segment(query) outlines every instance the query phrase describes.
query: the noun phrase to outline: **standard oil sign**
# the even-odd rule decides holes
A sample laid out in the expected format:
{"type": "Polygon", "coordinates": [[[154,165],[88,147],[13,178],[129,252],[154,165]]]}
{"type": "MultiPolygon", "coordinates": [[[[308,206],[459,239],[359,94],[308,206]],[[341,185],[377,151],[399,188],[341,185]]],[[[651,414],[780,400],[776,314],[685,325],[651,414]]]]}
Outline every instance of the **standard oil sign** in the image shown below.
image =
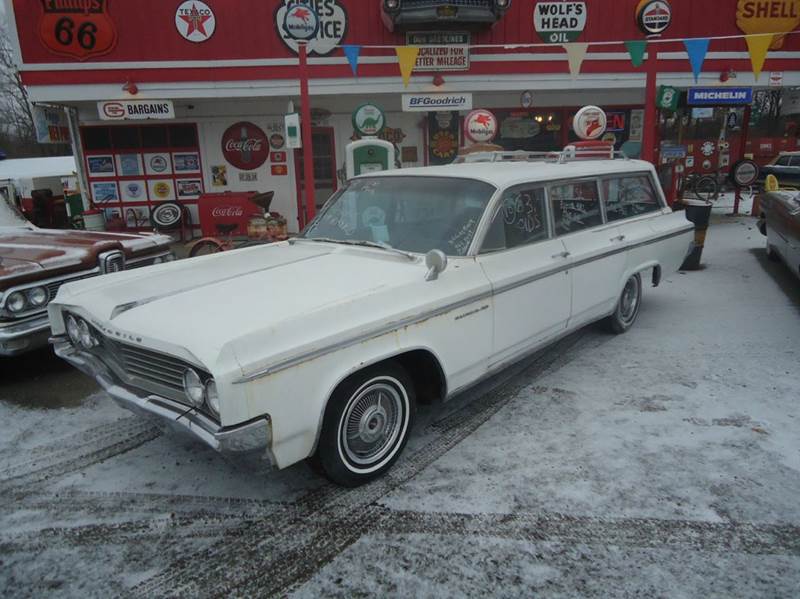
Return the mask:
{"type": "Polygon", "coordinates": [[[587,7],[585,2],[562,1],[554,2],[537,2],[534,8],[534,28],[545,43],[567,43],[576,41],[586,27],[587,17],[587,7]]]}

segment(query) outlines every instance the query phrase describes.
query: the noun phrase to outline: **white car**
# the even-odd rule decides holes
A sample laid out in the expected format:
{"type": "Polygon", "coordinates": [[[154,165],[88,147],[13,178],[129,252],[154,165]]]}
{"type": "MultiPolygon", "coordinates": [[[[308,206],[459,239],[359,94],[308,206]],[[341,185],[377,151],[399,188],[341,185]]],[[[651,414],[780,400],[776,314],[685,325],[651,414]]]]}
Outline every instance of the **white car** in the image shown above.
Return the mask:
{"type": "Polygon", "coordinates": [[[302,235],[290,241],[238,250],[64,285],[49,309],[56,353],[95,379],[120,405],[193,434],[224,454],[257,453],[281,469],[313,455],[332,481],[353,487],[384,473],[400,455],[412,428],[416,403],[445,400],[523,356],[588,323],[604,319],[611,330],[621,334],[634,323],[640,308],[643,278],[657,286],[662,277],[676,271],[688,253],[693,237],[692,224],[668,207],[650,163],[622,159],[568,160],[563,154],[555,160],[503,161],[493,155],[490,161],[371,174],[354,179],[331,198],[302,235]]]}

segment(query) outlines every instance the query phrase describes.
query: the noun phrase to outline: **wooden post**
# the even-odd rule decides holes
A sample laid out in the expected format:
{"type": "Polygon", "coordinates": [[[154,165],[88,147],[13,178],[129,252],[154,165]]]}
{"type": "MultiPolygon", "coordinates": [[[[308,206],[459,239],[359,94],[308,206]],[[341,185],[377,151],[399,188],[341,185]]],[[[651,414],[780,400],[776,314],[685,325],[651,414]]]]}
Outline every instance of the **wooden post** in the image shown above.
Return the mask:
{"type": "Polygon", "coordinates": [[[315,201],[315,183],[313,157],[313,148],[311,114],[309,90],[309,75],[306,43],[299,43],[299,69],[301,100],[301,131],[303,150],[304,178],[304,209],[302,217],[301,228],[305,227],[315,216],[316,212],[315,201]]]}

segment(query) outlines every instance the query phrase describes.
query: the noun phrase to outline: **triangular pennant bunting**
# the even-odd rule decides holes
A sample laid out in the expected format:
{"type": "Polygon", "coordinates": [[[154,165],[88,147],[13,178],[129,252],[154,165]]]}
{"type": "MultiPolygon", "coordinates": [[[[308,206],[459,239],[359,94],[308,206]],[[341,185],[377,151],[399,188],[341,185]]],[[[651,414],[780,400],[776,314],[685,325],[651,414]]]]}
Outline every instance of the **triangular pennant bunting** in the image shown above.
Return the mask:
{"type": "Polygon", "coordinates": [[[587,43],[567,43],[562,45],[567,54],[571,76],[576,77],[580,74],[581,66],[587,52],[589,44],[587,43]]]}
{"type": "Polygon", "coordinates": [[[629,54],[634,67],[640,67],[644,61],[644,56],[647,46],[647,40],[634,40],[632,41],[626,41],[625,46],[629,54]]]}
{"type": "Polygon", "coordinates": [[[396,47],[395,49],[398,59],[401,74],[404,86],[408,87],[412,73],[415,66],[419,51],[419,47],[413,46],[403,46],[401,47],[396,47]]]}
{"type": "Polygon", "coordinates": [[[699,76],[702,71],[702,67],[709,47],[709,39],[690,39],[683,41],[685,47],[688,54],[694,75],[695,83],[697,83],[699,76]]]}
{"type": "Polygon", "coordinates": [[[745,38],[750,56],[754,77],[757,82],[759,78],[769,49],[773,41],[774,36],[771,34],[765,34],[763,35],[750,35],[745,38]]]}
{"type": "Polygon", "coordinates": [[[353,72],[354,76],[358,76],[358,64],[361,48],[361,46],[351,45],[344,45],[342,47],[345,55],[348,61],[353,72]]]}

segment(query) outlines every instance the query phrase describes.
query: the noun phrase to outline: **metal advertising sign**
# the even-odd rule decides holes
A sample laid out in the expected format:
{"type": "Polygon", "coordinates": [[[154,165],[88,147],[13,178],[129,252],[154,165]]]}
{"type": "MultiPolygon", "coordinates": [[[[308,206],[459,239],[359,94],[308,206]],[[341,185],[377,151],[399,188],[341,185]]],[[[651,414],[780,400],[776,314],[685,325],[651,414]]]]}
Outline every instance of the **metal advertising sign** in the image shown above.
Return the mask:
{"type": "Polygon", "coordinates": [[[753,89],[741,87],[720,87],[718,88],[690,88],[688,92],[687,103],[692,106],[727,105],[744,105],[751,104],[753,100],[753,89]]]}
{"type": "MultiPolygon", "coordinates": [[[[737,27],[746,34],[782,33],[792,31],[800,24],[800,2],[796,0],[738,0],[736,17],[737,27]]],[[[778,49],[782,47],[786,35],[776,35],[770,49],[778,49]]]]}
{"type": "Polygon", "coordinates": [[[675,111],[677,109],[680,97],[680,93],[678,89],[668,86],[659,86],[657,98],[656,102],[657,108],[667,110],[675,111]]]}
{"type": "Polygon", "coordinates": [[[404,112],[418,112],[471,110],[473,105],[473,97],[471,93],[458,93],[454,94],[432,93],[422,93],[418,94],[403,94],[402,99],[404,112]]]}
{"type": "Polygon", "coordinates": [[[39,38],[43,45],[55,54],[76,58],[82,61],[92,57],[101,56],[113,50],[117,43],[118,35],[116,25],[109,15],[109,0],[73,0],[69,2],[59,2],[55,0],[42,0],[43,14],[39,22],[39,38]]]}
{"type": "Polygon", "coordinates": [[[187,40],[194,43],[199,43],[204,42],[211,38],[216,28],[216,21],[215,16],[211,8],[204,2],[197,0],[187,0],[178,6],[175,17],[175,23],[177,30],[182,37],[187,40]]]}
{"type": "Polygon", "coordinates": [[[578,137],[584,140],[594,140],[598,139],[605,133],[607,126],[607,117],[605,113],[601,108],[594,106],[586,106],[579,110],[575,115],[573,121],[573,127],[574,131],[578,137]]]}
{"type": "Polygon", "coordinates": [[[238,169],[247,171],[259,168],[266,162],[271,148],[266,135],[258,126],[250,122],[237,122],[224,132],[221,143],[223,155],[227,162],[238,169]]]}
{"type": "Polygon", "coordinates": [[[283,0],[275,14],[276,28],[281,39],[293,52],[297,53],[299,47],[298,42],[307,42],[307,49],[309,53],[315,53],[319,55],[326,55],[333,51],[342,41],[346,35],[348,26],[348,18],[344,7],[339,0],[283,0]]]}
{"type": "Polygon", "coordinates": [[[637,7],[636,17],[637,23],[642,32],[648,35],[658,35],[664,32],[670,25],[672,21],[672,10],[670,4],[664,0],[642,0],[637,7]]]}
{"type": "Polygon", "coordinates": [[[498,132],[498,121],[494,114],[487,110],[480,109],[470,112],[466,117],[464,123],[464,134],[467,139],[475,143],[489,143],[494,140],[498,132]]]}
{"type": "Polygon", "coordinates": [[[39,106],[33,106],[32,111],[33,119],[38,143],[43,144],[59,144],[70,143],[70,138],[68,121],[66,113],[63,109],[39,106]]]}
{"type": "Polygon", "coordinates": [[[99,116],[101,120],[144,120],[155,119],[162,120],[175,118],[175,114],[173,102],[169,100],[117,100],[113,101],[102,101],[97,103],[99,116]]]}
{"type": "Polygon", "coordinates": [[[363,104],[354,111],[352,117],[352,123],[355,130],[360,136],[371,137],[378,136],[385,126],[386,122],[385,116],[383,112],[379,107],[372,104],[363,104]]]}
{"type": "Polygon", "coordinates": [[[587,6],[585,2],[567,1],[561,1],[537,2],[534,8],[534,28],[545,43],[565,43],[574,42],[585,29],[587,21],[587,6]]]}
{"type": "Polygon", "coordinates": [[[406,37],[407,45],[420,47],[414,70],[418,72],[433,71],[462,71],[469,70],[470,64],[470,56],[469,52],[470,34],[465,32],[409,32],[406,37]]]}

